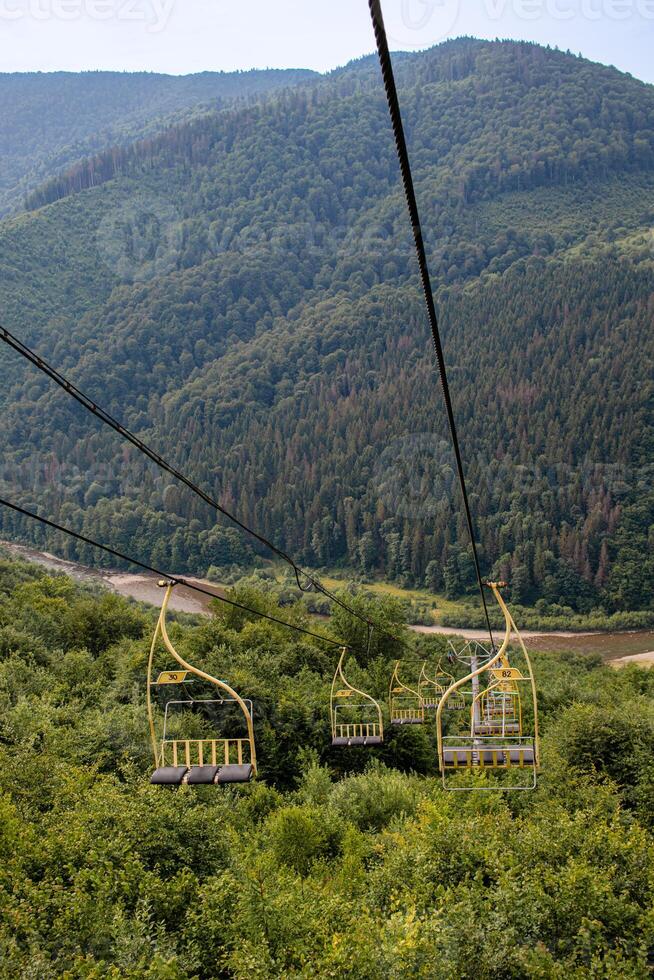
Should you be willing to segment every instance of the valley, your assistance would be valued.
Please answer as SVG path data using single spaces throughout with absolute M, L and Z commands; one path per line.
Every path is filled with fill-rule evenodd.
M 654 631 L 646 630 L 573 632 L 569 631 L 545 632 L 522 630 L 521 634 L 533 650 L 555 652 L 574 651 L 580 653 L 599 654 L 609 663 L 618 662 L 620 666 L 632 662 L 649 665 L 654 657 Z M 161 594 L 156 576 L 98 569 L 58 558 L 54 555 L 0 540 L 0 548 L 22 559 L 69 576 L 82 583 L 100 585 L 124 597 L 155 606 L 161 604 Z M 181 586 L 174 591 L 170 608 L 179 612 L 207 615 L 211 600 Z M 487 639 L 487 633 L 478 629 L 449 627 L 443 625 L 425 626 L 409 624 L 409 629 L 425 635 L 449 636 L 483 641 Z M 190 581 L 222 595 L 228 594 L 230 588 L 211 581 L 189 577 Z M 383 586 L 372 585 L 367 587 L 372 594 L 384 594 L 388 590 Z M 333 587 L 337 580 L 322 579 Z M 440 600 L 436 597 L 434 601 L 438 610 Z

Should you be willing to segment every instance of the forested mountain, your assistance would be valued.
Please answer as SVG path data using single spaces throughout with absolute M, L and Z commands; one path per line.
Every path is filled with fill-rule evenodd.
M 385 100 L 373 59 L 365 59 L 314 84 L 190 121 L 145 140 L 87 160 L 32 195 L 26 212 L 0 224 L 0 259 L 6 324 L 136 431 L 199 480 L 239 515 L 311 566 L 337 565 L 458 594 L 471 585 L 472 573 L 438 384 L 418 285 Z M 619 72 L 533 45 L 463 39 L 399 61 L 398 76 L 484 563 L 512 580 L 514 600 L 615 609 L 651 606 L 654 581 L 654 496 L 650 488 L 654 423 L 653 348 L 654 89 Z M 250 543 L 219 526 L 204 506 L 138 458 L 14 355 L 3 354 L 3 485 L 9 494 L 139 557 L 193 572 L 249 559 Z M 0 531 L 42 543 L 39 531 L 4 513 Z M 65 544 L 70 557 L 94 558 Z
M 26 192 L 74 162 L 117 143 L 160 130 L 177 116 L 228 101 L 257 95 L 309 80 L 314 73 L 301 70 L 267 70 L 231 73 L 209 72 L 186 76 L 169 76 L 153 73 L 85 72 L 80 74 L 65 72 L 0 74 L 0 214 L 18 205 Z

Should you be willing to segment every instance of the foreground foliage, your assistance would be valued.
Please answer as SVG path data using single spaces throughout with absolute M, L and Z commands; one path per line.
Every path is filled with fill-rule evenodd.
M 654 796 L 654 674 L 632 669 L 613 673 L 594 658 L 542 655 L 536 662 L 544 729 L 544 773 L 535 794 L 444 794 L 434 774 L 433 732 L 393 732 L 375 762 L 360 752 L 346 758 L 328 749 L 326 698 L 334 655 L 230 610 L 202 623 L 174 622 L 174 639 L 190 657 L 230 678 L 255 701 L 262 779 L 242 790 L 163 791 L 148 785 L 149 762 L 143 701 L 143 675 L 154 614 L 110 595 L 93 596 L 64 578 L 51 578 L 17 562 L 0 562 L 0 956 L 3 976 L 27 978 L 268 978 L 279 977 L 428 978 L 565 977 L 646 978 L 653 937 L 654 851 L 651 830 Z M 356 678 L 382 695 L 394 649 L 382 640 L 358 655 Z M 341 613 L 330 625 L 357 646 L 359 624 Z M 390 600 L 374 608 L 398 631 L 397 606 Z M 438 650 L 439 640 L 422 640 L 424 654 Z M 282 615 L 302 617 L 302 610 L 285 607 Z M 273 601 L 259 592 L 260 609 Z

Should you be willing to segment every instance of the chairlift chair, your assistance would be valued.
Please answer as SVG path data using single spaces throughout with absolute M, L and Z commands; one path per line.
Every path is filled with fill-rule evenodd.
M 447 711 L 461 711 L 465 710 L 467 705 L 464 693 L 457 691 L 447 700 L 446 707 Z
M 471 730 L 473 734 L 484 736 L 497 735 L 522 735 L 522 707 L 517 682 L 511 682 L 512 686 L 509 690 L 503 689 L 502 682 L 496 682 L 485 689 L 474 699 L 471 708 Z
M 257 766 L 251 701 L 244 700 L 225 682 L 214 677 L 188 663 L 176 651 L 169 638 L 166 626 L 166 615 L 169 602 L 175 583 L 163 581 L 158 585 L 166 590 L 150 651 L 147 675 L 147 706 L 150 732 L 155 768 L 150 780 L 153 785 L 174 786 L 221 785 L 247 783 L 256 775 Z M 197 737 L 188 737 L 180 733 L 171 732 L 174 709 L 198 712 L 206 719 L 211 713 L 211 709 L 221 709 L 232 706 L 243 717 L 245 734 L 225 736 L 216 732 L 210 733 L 203 732 Z M 218 697 L 198 699 L 189 694 L 183 699 L 174 696 L 167 699 L 164 710 L 163 732 L 161 738 L 157 737 L 153 699 L 154 690 L 165 691 L 172 686 L 178 693 L 180 685 L 189 685 L 194 676 L 217 688 Z M 182 669 L 162 671 L 153 682 L 153 662 L 160 636 L 167 651 Z M 189 688 L 183 687 L 185 695 Z
M 400 679 L 399 672 L 401 661 L 397 660 L 395 664 L 389 687 L 389 703 L 390 723 L 395 726 L 423 724 L 425 719 L 425 708 L 420 693 L 406 684 Z
M 450 687 L 444 694 L 436 712 L 439 764 L 444 788 L 459 790 L 483 789 L 523 790 L 535 788 L 540 763 L 537 698 L 534 677 L 528 653 L 514 621 L 500 593 L 501 583 L 488 583 L 504 615 L 506 627 L 502 645 L 478 666 L 472 660 L 470 673 Z M 449 698 L 466 688 L 471 692 L 471 724 L 468 734 L 444 735 L 444 712 Z M 454 773 L 514 770 L 514 779 L 489 785 L 476 781 L 471 784 L 459 780 L 452 782 L 450 778 Z M 533 732 L 525 736 L 523 729 L 522 705 L 519 692 L 520 683 L 529 687 L 533 706 Z M 508 649 L 513 634 L 517 638 L 526 666 L 526 673 L 509 664 Z M 478 681 L 486 673 L 489 682 L 481 692 L 477 690 Z
M 446 689 L 454 682 L 454 676 L 443 670 L 439 661 L 436 668 L 435 674 L 432 678 L 427 672 L 427 664 L 425 661 L 422 665 L 418 683 L 418 691 L 424 710 L 431 710 L 436 709 L 441 698 Z
M 331 686 L 330 703 L 330 715 L 332 735 L 332 747 L 372 747 L 382 744 L 384 735 L 382 710 L 377 701 L 370 695 L 354 687 L 346 678 L 343 671 L 343 665 L 348 649 L 343 647 Z

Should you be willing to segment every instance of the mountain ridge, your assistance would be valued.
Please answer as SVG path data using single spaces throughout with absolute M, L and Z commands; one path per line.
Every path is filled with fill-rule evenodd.
M 316 73 L 303 69 L 271 70 L 248 72 L 204 72 L 180 77 L 151 72 L 104 72 L 0 73 L 0 153 L 3 159 L 3 171 L 0 175 L 0 215 L 21 205 L 23 197 L 37 186 L 77 160 L 128 138 L 142 138 L 173 123 L 179 113 L 194 113 L 204 105 L 207 109 L 217 102 L 257 96 L 284 86 L 309 81 Z

